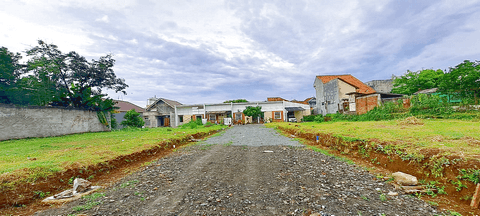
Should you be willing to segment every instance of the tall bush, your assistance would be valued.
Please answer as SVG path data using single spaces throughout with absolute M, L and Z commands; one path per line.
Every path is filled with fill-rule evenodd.
M 124 118 L 125 120 L 121 122 L 121 125 L 125 127 L 140 127 L 144 126 L 145 122 L 144 121 L 140 116 L 141 115 L 134 110 L 136 109 L 131 109 L 125 114 Z

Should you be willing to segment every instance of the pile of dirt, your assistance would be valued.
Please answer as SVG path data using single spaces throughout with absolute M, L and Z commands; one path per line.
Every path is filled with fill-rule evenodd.
M 412 116 L 410 117 L 409 117 L 403 120 L 401 120 L 399 124 L 404 125 L 424 125 L 423 121 L 422 120 L 417 118 L 413 116 Z

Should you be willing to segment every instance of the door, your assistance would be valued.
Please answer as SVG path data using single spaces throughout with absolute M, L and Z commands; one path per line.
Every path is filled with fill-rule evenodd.
M 164 126 L 166 127 L 170 126 L 170 119 L 168 118 L 164 118 Z

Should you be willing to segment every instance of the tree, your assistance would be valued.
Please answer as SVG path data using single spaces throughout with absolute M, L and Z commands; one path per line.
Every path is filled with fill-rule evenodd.
M 452 68 L 444 75 L 442 84 L 440 86 L 442 92 L 449 93 L 458 93 L 464 98 L 473 98 L 478 104 L 477 97 L 480 90 L 480 62 L 476 61 L 472 62 L 466 59 L 464 62 Z
M 145 125 L 144 120 L 139 116 L 141 115 L 134 110 L 136 109 L 131 109 L 125 114 L 124 118 L 125 120 L 121 122 L 121 125 L 125 127 L 141 127 Z
M 22 94 L 22 89 L 20 79 L 22 66 L 18 61 L 23 57 L 18 53 L 13 53 L 9 51 L 6 47 L 1 47 L 0 50 L 0 103 L 12 103 L 23 104 L 29 102 L 23 97 L 17 97 Z
M 238 99 L 236 100 L 229 100 L 222 102 L 225 103 L 238 103 L 249 102 L 245 99 Z
M 420 90 L 428 89 L 433 88 L 439 87 L 439 86 L 443 79 L 444 72 L 441 70 L 426 69 L 414 72 L 408 70 L 405 74 L 400 77 L 395 78 L 393 81 L 393 85 L 394 87 L 391 92 L 393 93 L 404 94 L 410 95 Z
M 256 118 L 260 117 L 264 114 L 263 113 L 261 110 L 261 106 L 257 106 L 255 107 L 251 106 L 247 106 L 245 110 L 243 112 L 246 116 L 250 116 L 255 119 Z
M 28 77 L 32 85 L 33 91 L 33 104 L 40 105 L 70 106 L 95 110 L 109 111 L 113 109 L 113 101 L 101 98 L 107 95 L 102 94 L 102 89 L 112 89 L 116 92 L 122 92 L 126 94 L 125 90 L 128 86 L 123 79 L 117 78 L 113 70 L 115 61 L 111 55 L 103 56 L 98 60 L 87 61 L 84 57 L 73 51 L 63 55 L 56 45 L 51 44 L 47 44 L 40 39 L 37 46 L 27 51 L 27 55 L 31 58 L 27 63 L 27 70 L 33 74 Z

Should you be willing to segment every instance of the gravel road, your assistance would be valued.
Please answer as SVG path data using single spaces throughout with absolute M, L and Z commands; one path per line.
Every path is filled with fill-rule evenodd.
M 332 157 L 303 148 L 301 144 L 291 139 L 278 135 L 272 130 L 260 125 L 234 126 L 220 136 L 210 138 L 198 145 L 183 148 L 174 153 L 151 164 L 142 170 L 130 175 L 104 191 L 104 197 L 98 198 L 89 210 L 77 210 L 88 205 L 89 200 L 83 199 L 72 202 L 58 208 L 36 213 L 36 215 L 62 215 L 75 214 L 98 215 L 384 215 L 432 215 L 439 214 L 435 209 L 422 201 L 394 190 L 393 186 L 377 180 L 370 174 L 361 168 L 339 161 Z M 398 196 L 386 195 L 390 192 L 398 192 Z

